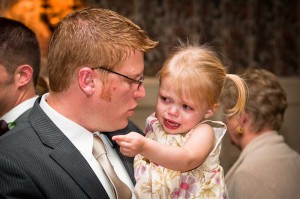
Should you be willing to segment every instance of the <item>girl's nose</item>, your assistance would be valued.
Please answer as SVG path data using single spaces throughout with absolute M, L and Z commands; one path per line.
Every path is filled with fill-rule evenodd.
M 168 114 L 173 118 L 174 117 L 178 117 L 179 113 L 179 110 L 177 106 L 175 105 L 171 105 L 168 111 Z

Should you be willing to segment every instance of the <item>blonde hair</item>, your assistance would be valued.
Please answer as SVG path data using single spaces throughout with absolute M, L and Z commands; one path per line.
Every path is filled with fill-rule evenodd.
M 136 50 L 139 50 L 145 52 L 155 47 L 159 43 L 150 39 L 145 31 L 128 19 L 110 10 L 98 8 L 86 8 L 86 9 L 75 11 L 64 18 L 55 30 L 49 44 L 48 60 L 49 76 L 49 85 L 51 90 L 57 92 L 63 91 L 65 89 L 70 85 L 72 77 L 77 69 L 84 66 L 89 67 L 105 66 L 113 69 L 119 65 L 124 59 Z
M 234 107 L 228 110 L 228 114 L 235 114 L 244 110 L 246 98 L 246 87 L 243 80 L 239 76 L 231 74 L 226 74 L 226 69 L 217 54 L 206 45 L 199 46 L 187 44 L 188 45 L 183 45 L 166 60 L 158 74 L 160 81 L 165 78 L 170 78 L 173 84 L 172 84 L 177 91 L 179 95 L 186 94 L 191 97 L 194 102 L 201 108 L 205 106 L 212 108 L 219 104 L 219 101 L 226 78 L 232 79 L 239 91 L 239 96 L 237 102 Z
M 287 107 L 287 97 L 285 92 L 281 86 L 276 76 L 270 72 L 266 70 L 262 69 L 256 69 L 250 68 L 244 73 L 243 77 L 248 86 L 248 92 L 249 94 L 245 109 L 245 112 L 249 115 L 250 119 L 250 126 L 252 131 L 259 132 L 266 127 L 271 128 L 278 131 L 281 127 L 282 123 L 284 119 L 284 114 Z M 221 102 L 224 107 L 227 108 L 232 106 L 236 99 L 238 94 L 234 86 L 231 82 L 228 82 L 224 90 L 221 98 Z

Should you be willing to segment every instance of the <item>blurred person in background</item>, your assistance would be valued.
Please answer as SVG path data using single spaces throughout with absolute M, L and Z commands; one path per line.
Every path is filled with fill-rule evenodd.
M 47 53 L 48 43 L 51 36 L 51 31 L 47 25 L 42 19 L 41 13 L 45 12 L 44 11 L 43 5 L 43 1 L 39 0 L 1 0 L 1 4 L 0 2 L 1 7 L 0 12 L 1 16 L 21 22 L 31 29 L 36 35 L 39 42 L 41 52 L 42 56 L 47 56 Z
M 49 86 L 48 71 L 46 66 L 47 62 L 48 44 L 53 31 L 61 19 L 71 12 L 75 10 L 84 8 L 86 6 L 83 0 L 63 0 L 65 1 L 53 0 L 0 0 L 0 16 L 1 16 L 21 22 L 32 30 L 36 35 L 39 42 L 41 53 L 41 65 L 39 77 L 37 82 L 36 89 L 37 94 L 41 95 L 49 91 Z
M 249 94 L 244 113 L 236 115 L 225 117 L 225 122 L 228 127 L 228 133 L 231 141 L 241 152 L 238 159 L 230 169 L 225 176 L 225 182 L 228 188 L 229 198 L 236 199 L 240 198 L 245 199 L 263 199 L 270 198 L 274 199 L 291 198 L 300 198 L 299 183 L 300 185 L 300 158 L 299 154 L 291 149 L 285 142 L 283 136 L 279 134 L 280 129 L 284 119 L 284 114 L 287 107 L 287 97 L 276 76 L 270 72 L 263 69 L 249 69 L 244 75 L 244 79 L 249 88 Z M 237 98 L 237 93 L 233 86 L 225 87 L 221 101 L 225 109 L 233 106 Z
M 27 113 L 24 113 L 32 107 L 37 97 L 35 89 L 40 69 L 40 50 L 38 41 L 34 32 L 22 23 L 8 18 L 0 17 L 0 25 L 1 23 L 0 32 L 0 120 L 4 120 L 9 126 L 11 129 L 17 123 L 22 120 L 20 116 Z

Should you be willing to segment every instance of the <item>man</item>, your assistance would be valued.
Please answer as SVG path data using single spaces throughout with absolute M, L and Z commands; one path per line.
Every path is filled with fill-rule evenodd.
M 131 21 L 110 10 L 95 8 L 89 8 L 74 12 L 64 18 L 55 30 L 49 44 L 48 64 L 50 93 L 38 98 L 31 111 L 27 122 L 22 123 L 0 139 L 0 197 L 25 198 L 120 198 L 116 187 L 102 165 L 95 158 L 93 142 L 100 137 L 105 146 L 109 159 L 118 177 L 128 189 L 133 190 L 132 176 L 128 175 L 125 162 L 130 158 L 119 157 L 114 147 L 104 132 L 109 132 L 124 128 L 128 125 L 129 117 L 133 115 L 139 99 L 145 97 L 145 90 L 142 84 L 144 67 L 144 53 L 156 46 L 157 42 L 151 40 L 146 33 Z M 131 198 L 135 198 L 133 192 Z
M 20 117 L 24 112 L 32 107 L 37 97 L 35 90 L 40 69 L 40 48 L 35 33 L 23 24 L 17 21 L 2 17 L 0 17 L 0 95 L 0 120 L 5 120 L 8 124 L 17 123 L 21 120 Z

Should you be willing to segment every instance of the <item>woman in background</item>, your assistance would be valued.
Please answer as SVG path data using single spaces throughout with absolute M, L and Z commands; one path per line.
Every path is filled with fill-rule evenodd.
M 291 198 L 300 198 L 300 191 L 299 187 L 300 181 L 300 156 L 285 143 L 283 136 L 278 134 L 283 121 L 285 111 L 287 107 L 287 97 L 274 74 L 262 69 L 252 69 L 245 73 L 244 79 L 249 89 L 249 94 L 245 109 L 245 112 L 228 117 L 226 117 L 225 122 L 227 124 L 229 137 L 232 143 L 241 150 L 240 156 L 225 176 L 225 182 L 227 186 L 229 197 L 233 199 L 241 198 L 246 199 L 263 199 L 270 198 L 274 199 Z M 226 85 L 221 101 L 225 109 L 234 105 L 238 94 L 235 90 L 234 84 L 231 87 Z

